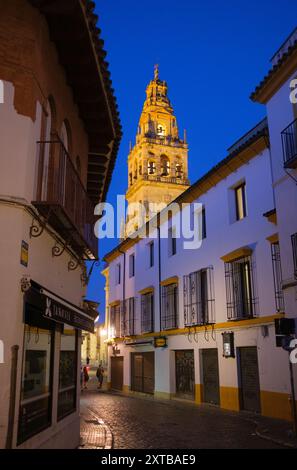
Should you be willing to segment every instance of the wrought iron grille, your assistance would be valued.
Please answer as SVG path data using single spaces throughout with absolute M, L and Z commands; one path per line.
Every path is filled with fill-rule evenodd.
M 133 296 L 121 302 L 121 336 L 128 336 L 135 335 L 136 328 L 135 327 L 135 306 L 136 300 Z
M 166 286 L 162 286 L 162 299 L 161 322 L 161 329 L 163 330 L 176 328 L 178 325 L 178 285 L 175 283 Z
M 251 257 L 245 257 L 225 264 L 226 295 L 227 299 L 227 314 L 228 320 L 237 320 L 251 318 L 256 316 L 257 299 L 255 294 L 254 271 Z
M 287 168 L 295 168 L 297 165 L 297 118 L 285 129 L 281 132 L 283 152 L 284 166 Z
M 294 276 L 297 280 L 297 233 L 296 233 L 291 236 L 291 238 L 293 254 L 294 272 Z
M 153 292 L 148 292 L 150 293 L 144 294 L 141 297 L 141 331 L 144 333 L 149 333 L 154 331 L 154 296 Z
M 280 250 L 279 243 L 277 242 L 271 244 L 272 262 L 273 267 L 274 285 L 275 294 L 276 310 L 279 311 L 284 311 L 284 295 L 282 289 L 282 274 L 281 263 Z
M 215 324 L 215 305 L 213 281 L 213 267 L 208 267 L 208 268 L 197 271 L 185 276 L 184 277 L 184 320 L 185 326 L 190 326 L 211 324 Z
M 121 321 L 120 308 L 120 304 L 118 304 L 110 307 L 110 324 L 111 332 L 114 337 L 120 337 L 121 335 Z

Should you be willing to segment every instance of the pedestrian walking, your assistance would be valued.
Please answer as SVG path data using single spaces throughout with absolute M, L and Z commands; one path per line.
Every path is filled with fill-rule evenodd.
M 84 384 L 83 388 L 86 389 L 87 389 L 87 384 L 89 380 L 89 377 L 88 370 L 87 366 L 84 366 L 83 371 Z
M 102 387 L 103 380 L 104 376 L 104 370 L 101 363 L 100 363 L 98 367 L 96 372 L 96 376 L 98 380 L 98 389 L 101 389 Z

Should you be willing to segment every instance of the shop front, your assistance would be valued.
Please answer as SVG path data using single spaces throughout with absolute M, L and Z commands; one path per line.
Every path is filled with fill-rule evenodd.
M 89 309 L 81 309 L 31 280 L 31 287 L 24 295 L 24 335 L 23 354 L 21 358 L 21 387 L 17 436 L 17 446 L 27 447 L 29 440 L 38 439 L 38 446 L 56 447 L 51 440 L 54 434 L 55 439 L 65 426 L 63 422 L 75 420 L 76 435 L 71 437 L 75 442 L 79 443 L 79 406 L 80 384 L 80 358 L 81 330 L 94 332 L 94 319 L 97 313 Z M 65 446 L 72 445 L 65 442 Z

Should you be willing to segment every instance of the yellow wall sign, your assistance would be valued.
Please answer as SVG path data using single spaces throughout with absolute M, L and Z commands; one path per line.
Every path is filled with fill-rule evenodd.
M 28 265 L 28 255 L 29 247 L 28 243 L 23 240 L 21 246 L 21 257 L 20 262 L 23 266 L 27 267 Z
M 155 337 L 154 340 L 154 344 L 155 348 L 162 348 L 167 347 L 167 338 L 162 336 L 163 337 Z

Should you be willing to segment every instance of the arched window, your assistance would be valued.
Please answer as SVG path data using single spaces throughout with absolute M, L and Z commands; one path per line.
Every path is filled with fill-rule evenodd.
M 176 164 L 176 178 L 182 178 L 182 166 L 180 161 L 178 160 Z
M 164 154 L 162 157 L 161 155 L 161 176 L 168 176 L 170 172 L 170 163 L 168 157 L 167 158 Z
M 156 166 L 155 161 L 151 160 L 148 163 L 148 174 L 150 175 L 154 175 L 156 172 Z
M 162 138 L 165 137 L 166 133 L 166 130 L 164 125 L 160 124 L 158 124 L 157 127 L 157 133 L 158 137 Z
M 41 198 L 41 200 L 47 200 L 48 196 L 49 189 L 48 185 L 49 177 L 49 172 L 53 170 L 51 163 L 51 158 L 53 158 L 54 152 L 54 146 L 51 142 L 55 140 L 56 128 L 56 109 L 54 101 L 52 97 L 49 97 L 45 106 L 43 110 L 41 128 L 41 134 L 40 141 L 41 139 L 39 158 L 39 174 L 37 186 L 37 190 L 38 198 Z

